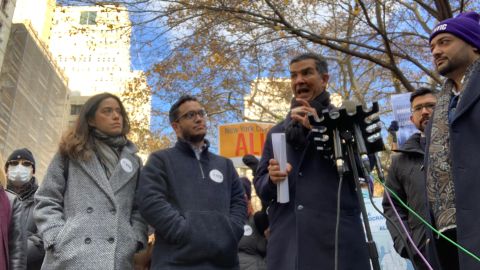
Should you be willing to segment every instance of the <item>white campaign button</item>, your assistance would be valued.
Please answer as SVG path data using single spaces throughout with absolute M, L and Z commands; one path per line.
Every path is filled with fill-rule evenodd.
M 223 182 L 223 175 L 219 170 L 215 169 L 214 169 L 210 171 L 209 175 L 210 179 L 214 181 L 214 182 L 221 183 Z
M 120 161 L 121 166 L 123 170 L 129 173 L 133 171 L 133 166 L 131 161 L 125 158 L 122 158 Z
M 249 225 L 244 225 L 244 236 L 251 236 L 253 232 L 253 230 L 251 226 Z

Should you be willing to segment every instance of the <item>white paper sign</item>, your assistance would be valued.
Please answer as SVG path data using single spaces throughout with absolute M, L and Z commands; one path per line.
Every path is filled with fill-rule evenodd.
M 280 170 L 285 172 L 287 167 L 286 141 L 285 137 L 285 133 L 272 133 L 272 144 L 274 156 L 274 159 L 278 161 L 280 168 Z M 288 175 L 285 180 L 277 184 L 277 202 L 282 203 L 289 203 L 289 192 Z
M 412 134 L 418 132 L 418 131 L 414 124 L 410 120 L 411 112 L 411 108 L 410 99 L 411 93 L 405 93 L 401 94 L 391 95 L 391 102 L 393 111 L 394 119 L 399 123 L 399 129 L 397 133 L 398 146 L 402 146 L 408 139 Z

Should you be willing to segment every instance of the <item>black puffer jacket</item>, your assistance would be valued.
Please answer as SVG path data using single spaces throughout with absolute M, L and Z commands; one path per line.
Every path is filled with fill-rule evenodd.
M 425 219 L 428 219 L 425 181 L 423 169 L 424 155 L 424 150 L 420 141 L 421 137 L 420 133 L 416 133 L 409 138 L 401 149 L 395 150 L 396 154 L 392 157 L 392 162 L 388 174 L 386 184 L 392 190 L 411 208 Z M 427 242 L 426 231 L 426 227 L 412 214 L 398 203 L 393 196 L 391 196 L 396 209 L 409 232 L 420 251 L 425 255 L 425 246 Z M 394 241 L 394 246 L 397 252 L 404 258 L 408 258 L 408 254 L 405 248 L 405 244 L 398 232 L 388 221 L 387 226 Z M 384 213 L 394 221 L 401 230 L 401 226 L 390 204 L 384 195 L 383 204 Z M 419 270 L 426 268 L 416 260 L 416 264 Z
M 27 270 L 37 270 L 41 269 L 41 267 L 45 253 L 43 246 L 43 242 L 38 232 L 35 222 L 33 218 L 34 200 L 34 194 L 38 188 L 35 177 L 33 177 L 30 182 L 25 185 L 24 184 L 25 188 L 20 191 L 15 189 L 10 182 L 8 186 L 8 190 L 16 194 L 20 203 L 21 203 L 23 209 L 22 212 L 22 216 L 21 220 L 25 230 L 26 230 L 25 235 L 27 239 Z
M 25 254 L 26 246 L 26 237 L 24 232 L 24 228 L 21 219 L 23 209 L 21 204 L 18 199 L 16 195 L 7 190 L 4 191 L 0 185 L 0 192 L 5 192 L 7 196 L 8 200 L 10 204 L 11 214 L 11 219 L 9 227 L 8 236 L 9 240 L 8 244 L 9 252 L 8 256 L 9 260 L 8 265 L 9 265 L 8 269 L 13 270 L 22 270 L 26 269 L 26 263 L 27 263 Z M 2 266 L 0 264 L 0 269 Z

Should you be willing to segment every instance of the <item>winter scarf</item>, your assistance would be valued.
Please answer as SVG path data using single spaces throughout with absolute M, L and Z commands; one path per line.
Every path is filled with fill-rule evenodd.
M 451 168 L 450 149 L 449 118 L 449 106 L 454 87 L 454 82 L 448 79 L 445 83 L 438 97 L 437 104 L 432 119 L 431 135 L 429 149 L 429 158 L 427 176 L 427 194 L 433 213 L 436 226 L 438 230 L 443 231 L 455 228 L 456 224 L 455 190 Z M 466 71 L 463 81 L 463 86 L 467 85 L 467 83 L 473 71 L 480 68 L 480 60 L 476 60 Z M 459 104 L 464 91 L 462 88 L 457 104 Z
M 19 199 L 19 200 L 23 201 L 27 198 L 28 198 L 34 194 L 38 188 L 35 177 L 32 177 L 30 181 L 19 187 L 14 186 L 9 180 L 7 184 L 7 189 L 11 191 L 16 194 Z
M 287 123 L 285 131 L 286 135 L 286 140 L 289 144 L 297 146 L 303 148 L 306 146 L 307 140 L 306 138 L 309 130 L 300 123 L 296 121 L 291 121 L 290 112 L 287 116 L 286 121 Z M 323 110 L 329 107 L 330 103 L 330 94 L 326 91 L 324 91 L 315 98 L 309 102 L 310 106 L 316 109 L 318 115 L 320 116 Z M 294 97 L 291 102 L 291 110 L 299 105 Z
M 97 156 L 105 171 L 107 178 L 109 179 L 119 161 L 119 157 L 123 147 L 127 144 L 128 141 L 125 136 L 122 135 L 113 137 L 109 136 L 102 132 L 97 129 L 93 129 L 94 142 L 95 146 L 95 152 Z

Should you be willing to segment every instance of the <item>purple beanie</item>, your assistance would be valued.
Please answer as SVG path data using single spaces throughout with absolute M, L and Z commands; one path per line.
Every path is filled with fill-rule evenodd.
M 480 15 L 475 12 L 467 12 L 460 14 L 454 18 L 450 18 L 443 21 L 436 25 L 432 32 L 430 36 L 429 43 L 437 35 L 441 33 L 449 33 L 454 35 L 468 43 L 474 47 L 480 50 Z

